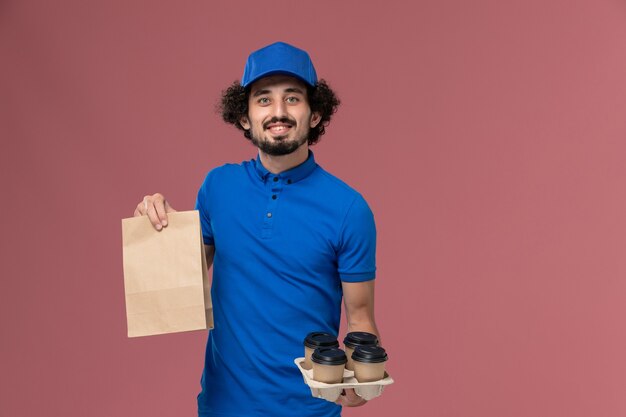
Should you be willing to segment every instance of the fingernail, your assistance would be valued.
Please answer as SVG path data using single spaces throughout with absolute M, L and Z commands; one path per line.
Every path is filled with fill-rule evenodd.
M 167 224 L 167 220 L 163 220 L 162 223 L 162 224 L 164 227 L 167 226 L 168 222 Z
M 161 230 L 162 228 L 161 224 L 157 224 L 156 227 L 157 230 Z

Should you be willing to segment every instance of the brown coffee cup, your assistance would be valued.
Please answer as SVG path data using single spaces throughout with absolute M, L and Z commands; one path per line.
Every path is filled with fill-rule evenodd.
M 354 370 L 353 364 L 352 357 L 354 350 L 357 346 L 374 346 L 378 345 L 378 341 L 377 336 L 371 333 L 365 332 L 349 332 L 343 340 L 344 344 L 346 353 L 348 360 L 346 367 L 349 370 Z
M 316 348 L 329 347 L 338 348 L 339 346 L 336 336 L 329 333 L 323 332 L 310 332 L 304 340 L 304 346 L 305 360 L 302 366 L 303 368 L 308 370 L 312 368 L 311 357 L 312 354 Z
M 317 381 L 331 384 L 336 383 L 342 383 L 344 371 L 347 358 L 343 350 L 336 348 L 316 348 L 311 357 L 313 372 L 313 379 Z
M 357 346 L 353 352 L 352 357 L 354 368 L 354 375 L 358 382 L 371 382 L 383 379 L 385 374 L 385 363 L 388 359 L 388 355 L 382 347 L 376 346 Z

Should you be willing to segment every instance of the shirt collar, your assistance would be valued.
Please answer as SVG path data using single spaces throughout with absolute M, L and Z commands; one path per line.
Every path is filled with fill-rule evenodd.
M 279 174 L 273 174 L 266 169 L 261 162 L 259 154 L 254 162 L 256 172 L 261 180 L 266 181 L 269 176 L 275 176 L 284 180 L 288 183 L 294 183 L 307 177 L 314 171 L 317 166 L 315 161 L 313 152 L 310 149 L 307 159 L 301 164 Z

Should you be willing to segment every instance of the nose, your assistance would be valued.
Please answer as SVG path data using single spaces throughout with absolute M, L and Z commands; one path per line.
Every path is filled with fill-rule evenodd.
M 276 100 L 273 104 L 272 108 L 272 112 L 273 116 L 280 119 L 281 118 L 286 117 L 287 113 L 287 107 L 286 103 L 282 100 Z

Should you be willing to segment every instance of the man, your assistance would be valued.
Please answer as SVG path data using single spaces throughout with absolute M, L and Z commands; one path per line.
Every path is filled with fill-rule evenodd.
M 308 53 L 279 41 L 249 55 L 241 83 L 235 82 L 223 94 L 221 108 L 224 120 L 235 125 L 259 149 L 256 159 L 237 164 L 226 164 L 209 172 L 199 190 L 196 202 L 200 215 L 208 265 L 213 267 L 212 292 L 215 327 L 209 334 L 198 402 L 198 415 L 226 417 L 340 416 L 341 406 L 359 406 L 366 402 L 348 389 L 336 404 L 313 397 L 292 360 L 303 355 L 303 340 L 310 331 L 323 331 L 338 334 L 342 295 L 345 305 L 349 331 L 365 331 L 379 335 L 374 318 L 375 230 L 373 215 L 360 194 L 316 164 L 309 146 L 318 141 L 340 102 L 324 80 L 319 80 Z M 158 231 L 167 226 L 167 213 L 175 211 L 160 193 L 145 197 L 138 205 L 134 215 L 147 215 Z

